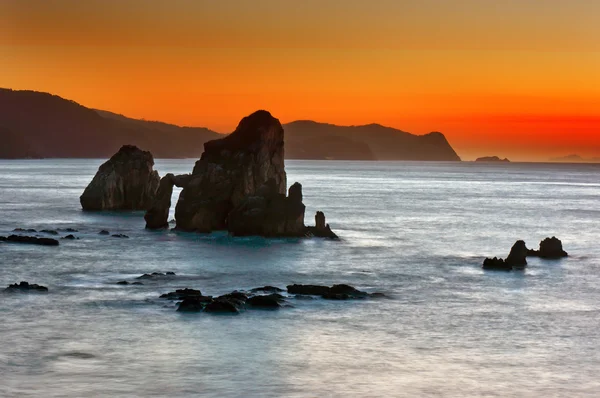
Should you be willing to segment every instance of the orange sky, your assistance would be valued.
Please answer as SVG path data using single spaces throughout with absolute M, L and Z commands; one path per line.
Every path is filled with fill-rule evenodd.
M 507 156 L 515 160 L 540 160 L 572 153 L 600 158 L 600 1 L 590 0 L 301 0 L 168 0 L 1 0 L 0 5 L 0 87 L 49 91 L 87 106 L 114 111 L 129 116 L 189 125 L 205 126 L 223 132 L 231 132 L 241 117 L 259 108 L 267 109 L 284 122 L 305 118 L 345 125 L 376 122 L 419 134 L 442 130 L 464 160 L 486 155 Z

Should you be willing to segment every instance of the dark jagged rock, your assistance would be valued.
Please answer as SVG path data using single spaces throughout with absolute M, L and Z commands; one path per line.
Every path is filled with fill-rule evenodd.
M 59 241 L 55 239 L 49 238 L 41 238 L 30 236 L 11 235 L 7 237 L 0 237 L 0 241 L 3 241 L 9 243 L 14 243 L 31 244 L 47 246 L 59 246 Z
M 129 285 L 129 282 L 124 280 L 122 281 L 120 281 L 115 284 L 119 285 Z
M 306 229 L 304 222 L 305 207 L 302 201 L 302 186 L 297 182 L 290 187 L 288 197 L 278 192 L 278 188 L 274 180 L 270 180 L 253 196 L 248 196 L 235 208 L 228 215 L 228 230 L 232 236 L 241 236 L 256 235 L 268 237 L 302 237 L 306 235 Z
M 229 300 L 220 299 L 216 299 L 207 304 L 205 308 L 204 307 L 204 312 L 211 313 L 239 313 L 239 308 L 236 304 Z
M 164 273 L 158 272 L 154 272 L 149 274 L 147 273 L 142 275 L 136 278 L 137 279 L 150 279 L 165 278 L 169 278 L 176 275 L 175 274 L 175 273 L 170 272 Z
M 174 276 L 176 275 L 176 273 L 171 271 L 169 271 L 165 273 L 165 275 Z
M 62 238 L 62 239 L 71 240 L 75 240 L 80 239 L 71 234 L 69 234 Z
M 154 160 L 151 153 L 130 145 L 125 145 L 105 163 L 101 165 L 97 173 L 80 198 L 81 205 L 84 210 L 148 210 L 151 206 L 160 181 L 158 173 L 153 170 Z
M 110 232 L 106 230 L 101 230 L 99 233 L 99 235 L 110 235 Z
M 528 250 L 524 241 L 519 239 L 513 246 L 508 256 L 505 261 L 506 264 L 515 267 L 525 267 L 527 264 L 526 256 L 527 257 Z
M 358 290 L 350 285 L 342 284 L 333 285 L 332 287 L 315 285 L 298 285 L 296 284 L 287 286 L 288 293 L 298 295 L 305 295 L 320 296 L 325 299 L 336 300 L 342 300 L 366 298 L 370 296 L 368 293 Z
M 307 235 L 313 237 L 318 237 L 332 239 L 339 239 L 339 237 L 333 232 L 328 224 L 326 224 L 326 219 L 324 213 L 318 210 L 315 216 L 315 227 L 307 227 Z
M 185 298 L 192 297 L 203 297 L 201 292 L 202 291 L 194 289 L 187 288 L 183 289 L 177 289 L 176 291 L 167 293 L 161 295 L 160 298 L 164 298 L 174 300 L 181 300 Z
M 274 295 L 254 296 L 249 298 L 246 303 L 249 306 L 255 308 L 272 309 L 281 308 L 280 299 L 281 295 L 272 294 Z
M 163 177 L 160 181 L 159 187 L 152 205 L 150 209 L 146 213 L 144 217 L 146 222 L 146 229 L 164 229 L 169 227 L 168 217 L 171 204 L 171 199 L 173 191 L 173 187 L 176 186 L 184 188 L 190 180 L 191 175 L 180 175 L 176 176 L 170 173 Z
M 260 287 L 252 289 L 251 288 L 251 292 L 255 293 L 256 292 L 264 292 L 275 293 L 284 292 L 285 290 L 277 287 L 271 286 L 262 286 L 264 287 Z
M 119 238 L 128 238 L 130 237 L 124 234 L 113 234 L 112 237 Z
M 493 259 L 491 258 L 487 258 L 484 260 L 482 268 L 485 270 L 493 270 L 508 271 L 512 271 L 513 267 L 510 265 L 506 264 L 504 260 L 494 257 Z
M 48 292 L 48 288 L 37 284 L 30 284 L 25 281 L 23 281 L 18 284 L 12 284 L 8 286 L 5 290 L 7 292 L 30 293 L 43 293 Z
M 204 143 L 205 151 L 195 166 L 189 182 L 182 192 L 176 207 L 176 220 L 178 229 L 190 231 L 208 232 L 227 229 L 227 217 L 229 212 L 241 204 L 245 197 L 252 196 L 269 180 L 273 179 L 277 193 L 284 194 L 286 187 L 286 177 L 284 167 L 284 152 L 283 129 L 279 121 L 265 111 L 258 111 L 243 119 L 233 133 L 224 138 Z
M 203 297 L 185 297 L 178 305 L 177 312 L 200 312 L 204 309 L 207 304 L 205 301 L 201 300 Z
M 313 295 L 320 296 L 328 294 L 330 290 L 329 286 L 311 285 L 301 285 L 296 284 L 292 285 L 288 285 L 287 288 L 288 293 L 298 295 Z
M 12 231 L 14 232 L 29 233 L 35 233 L 38 232 L 34 229 L 30 229 L 16 228 Z
M 80 232 L 76 229 L 72 228 L 59 228 L 58 231 L 62 232 L 66 232 L 73 233 Z
M 145 285 L 141 282 L 134 282 L 132 283 L 130 284 L 132 285 Z
M 539 257 L 545 259 L 558 259 L 568 257 L 568 253 L 563 250 L 562 242 L 556 237 L 547 238 L 540 242 L 540 250 L 528 250 L 527 255 L 531 257 Z

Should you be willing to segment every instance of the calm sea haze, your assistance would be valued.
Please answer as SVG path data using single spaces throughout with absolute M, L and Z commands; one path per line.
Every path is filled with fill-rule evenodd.
M 15 228 L 53 229 L 74 227 L 80 240 L 62 240 L 59 247 L 0 244 L 0 288 L 22 280 L 49 286 L 48 295 L 0 294 L 0 397 L 79 397 L 102 396 L 145 397 L 330 397 L 475 396 L 504 397 L 600 396 L 600 165 L 389 162 L 287 161 L 288 183 L 302 182 L 307 224 L 314 224 L 314 212 L 322 210 L 341 241 L 287 239 L 231 238 L 222 232 L 210 235 L 144 230 L 143 213 L 90 213 L 81 211 L 79 197 L 103 160 L 0 160 L 0 235 L 8 235 Z M 293 307 L 272 311 L 249 310 L 234 316 L 177 313 L 175 304 L 158 298 L 160 294 L 188 286 L 211 296 L 266 285 L 282 287 L 294 283 L 330 284 L 347 283 L 365 291 L 386 293 L 387 299 L 340 301 L 288 299 Z M 531 259 L 525 271 L 508 273 L 483 271 L 480 265 L 486 256 L 506 256 L 515 241 L 523 238 L 530 247 L 537 247 L 541 238 L 559 236 L 571 257 L 558 261 Z M 177 277 L 136 286 L 115 285 L 145 273 L 174 271 Z M 156 160 L 159 173 L 190 173 L 194 160 Z M 102 229 L 130 236 L 127 240 L 97 234 Z

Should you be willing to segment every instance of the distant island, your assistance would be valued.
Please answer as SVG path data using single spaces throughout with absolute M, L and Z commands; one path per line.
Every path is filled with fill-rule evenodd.
M 574 163 L 600 163 L 600 158 L 583 158 L 582 156 L 575 154 L 571 154 L 573 155 L 569 155 L 562 157 L 558 157 L 549 159 L 550 162 Z
M 476 162 L 509 162 L 511 161 L 507 158 L 501 159 L 500 157 L 496 156 L 489 156 L 485 157 L 481 157 L 476 159 Z
M 222 137 L 223 135 L 204 127 L 184 127 L 156 121 L 137 120 L 111 112 L 87 108 L 75 102 L 47 93 L 6 89 L 0 89 L 0 134 L 3 144 L 0 148 L 0 158 L 103 158 L 112 156 L 125 142 L 151 151 L 156 158 L 198 158 L 203 151 L 205 142 Z M 435 132 L 420 136 L 377 124 L 358 126 L 341 126 L 311 121 L 296 121 L 283 125 L 286 135 L 286 159 L 343 160 L 398 160 L 461 161 L 442 133 Z

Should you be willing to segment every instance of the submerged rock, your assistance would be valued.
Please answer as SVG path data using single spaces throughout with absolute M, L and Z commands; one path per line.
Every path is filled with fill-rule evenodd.
M 201 312 L 206 306 L 207 302 L 203 301 L 201 297 L 185 297 L 178 305 L 177 312 Z
M 181 300 L 185 298 L 192 297 L 204 297 L 201 292 L 200 290 L 199 290 L 187 288 L 183 289 L 178 289 L 175 291 L 167 293 L 161 295 L 160 298 L 164 298 L 174 300 Z
M 236 304 L 229 300 L 221 299 L 216 299 L 208 303 L 204 308 L 204 312 L 211 313 L 239 313 L 239 308 Z
M 122 281 L 120 281 L 115 284 L 119 285 L 129 285 L 129 282 L 124 280 Z
M 350 285 L 342 284 L 333 285 L 332 287 L 316 285 L 299 285 L 296 284 L 287 286 L 288 293 L 296 295 L 303 295 L 320 296 L 325 299 L 336 300 L 342 300 L 366 298 L 370 296 L 367 292 L 360 291 Z
M 563 250 L 562 242 L 556 237 L 547 238 L 540 242 L 540 246 L 539 250 L 528 250 L 527 255 L 533 257 L 539 257 L 545 259 L 558 259 L 568 257 L 568 253 Z
M 99 233 L 99 235 L 110 235 L 110 232 L 106 230 L 101 230 Z
M 14 232 L 29 233 L 35 233 L 38 232 L 34 229 L 30 229 L 16 228 L 12 231 Z
M 153 171 L 154 161 L 151 153 L 130 145 L 125 145 L 105 163 L 101 165 L 98 171 L 79 199 L 84 210 L 147 210 L 151 207 L 160 179 L 157 171 Z
M 129 236 L 124 234 L 113 234 L 112 237 L 119 238 L 129 238 Z
M 270 295 L 256 296 L 250 297 L 246 302 L 247 305 L 254 308 L 273 309 L 280 308 L 281 306 L 280 301 L 282 301 L 282 296 L 275 294 Z
M 58 235 L 58 231 L 54 230 L 43 229 L 45 230 L 41 230 L 40 233 L 43 233 L 53 235 Z
M 75 235 L 70 234 L 66 236 L 61 239 L 72 240 L 76 240 L 80 238 L 73 236 Z
M 267 286 L 260 287 L 252 289 L 251 288 L 251 292 L 255 293 L 256 292 L 261 292 L 278 293 L 283 292 L 286 290 L 276 287 L 267 285 Z
M 48 288 L 37 284 L 30 284 L 25 281 L 23 281 L 18 284 L 12 284 L 8 286 L 5 290 L 6 292 L 27 293 L 43 293 L 48 292 Z
M 0 240 L 8 243 L 12 243 L 31 244 L 47 246 L 59 246 L 59 241 L 55 239 L 49 238 L 40 238 L 31 236 L 11 235 L 7 237 L 0 236 Z

